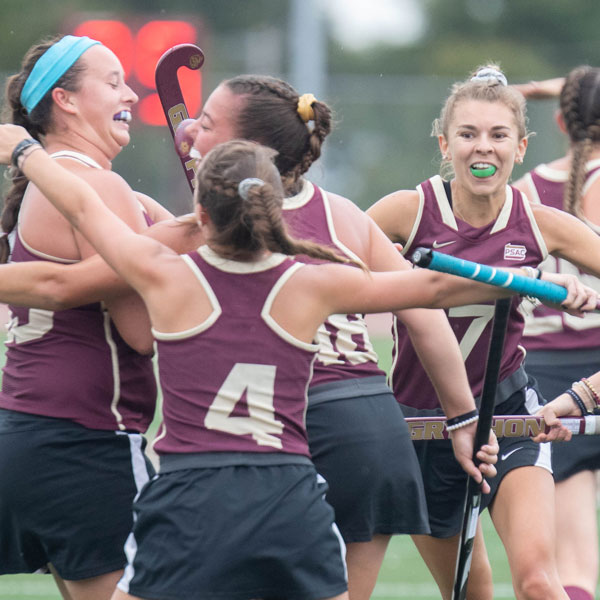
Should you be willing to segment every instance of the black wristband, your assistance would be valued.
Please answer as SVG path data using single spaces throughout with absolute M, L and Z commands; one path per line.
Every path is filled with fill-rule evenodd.
M 537 270 L 537 274 L 536 279 L 541 280 L 543 272 L 538 266 Z
M 18 161 L 20 157 L 27 148 L 33 145 L 41 145 L 40 142 L 32 138 L 26 138 L 17 144 L 13 151 L 11 155 L 11 163 L 15 168 L 19 169 Z
M 576 405 L 580 409 L 582 416 L 585 416 L 591 414 L 587 409 L 582 399 L 574 390 L 570 388 L 565 391 L 573 400 Z
M 479 413 L 477 409 L 471 411 L 446 420 L 446 427 L 452 427 L 473 418 L 477 417 Z

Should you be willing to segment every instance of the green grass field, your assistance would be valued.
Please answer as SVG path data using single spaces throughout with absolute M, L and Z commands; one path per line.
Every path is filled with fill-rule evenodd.
M 425 600 L 439 600 L 438 590 L 408 536 L 394 537 L 387 553 L 378 583 L 372 598 L 378 600 L 398 600 L 402 599 Z M 0 576 L 0 600 L 61 600 L 50 576 L 32 575 Z M 485 529 L 485 536 L 493 568 L 495 587 L 495 599 L 514 599 L 508 567 L 501 545 L 486 513 L 483 518 Z
M 380 600 L 413 599 L 433 600 L 439 598 L 437 588 L 408 536 L 400 536 L 392 539 L 373 598 Z M 50 575 L 11 575 L 0 577 L 0 600 L 60 600 L 60 596 Z M 492 561 L 496 586 L 496 598 L 513 598 L 509 571 L 500 542 L 486 514 L 483 518 L 490 557 Z M 381 357 L 381 367 L 388 369 L 390 362 L 390 341 L 386 338 L 376 341 L 376 348 Z M 0 339 L 0 348 L 3 350 L 3 339 Z M 156 421 L 150 431 L 156 431 Z M 0 359 L 3 364 L 3 351 Z
M 372 598 L 379 600 L 399 600 L 403 599 L 426 600 L 439 600 L 440 596 L 430 575 L 408 536 L 398 536 L 393 538 L 387 553 L 377 585 Z M 44 575 L 13 575 L 0 577 L 0 600 L 61 600 L 51 577 Z M 492 565 L 496 599 L 507 599 L 514 598 L 508 565 L 502 545 L 494 529 L 487 512 L 482 515 L 482 520 L 488 553 Z M 380 355 L 382 368 L 388 370 L 391 360 L 390 349 L 391 341 L 387 338 L 382 338 L 375 341 L 376 349 Z M 156 431 L 157 419 L 152 427 L 151 432 Z M 2 339 L 0 339 L 0 349 L 3 349 Z

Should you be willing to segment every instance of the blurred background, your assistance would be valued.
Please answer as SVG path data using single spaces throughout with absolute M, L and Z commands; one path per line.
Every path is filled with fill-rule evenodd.
M 241 73 L 269 74 L 287 79 L 300 93 L 311 92 L 334 108 L 337 126 L 325 144 L 323 159 L 311 169 L 310 178 L 332 191 L 346 195 L 364 209 L 394 189 L 411 188 L 438 170 L 437 141 L 430 136 L 431 126 L 452 83 L 465 78 L 477 65 L 492 61 L 500 63 L 511 83 L 561 76 L 580 63 L 598 64 L 600 3 L 595 0 L 528 0 L 524 2 L 501 0 L 232 0 L 0 0 L 0 76 L 15 73 L 28 46 L 49 35 L 75 33 L 100 39 L 118 55 L 126 70 L 128 82 L 140 96 L 131 128 L 132 144 L 115 160 L 114 167 L 135 188 L 153 196 L 179 215 L 189 210 L 191 197 L 154 89 L 154 66 L 163 52 L 177 43 L 196 42 L 206 55 L 201 73 L 183 73 L 189 116 L 197 116 L 204 99 L 222 79 Z M 556 103 L 544 100 L 530 106 L 530 129 L 537 134 L 531 139 L 526 161 L 514 176 L 542 161 L 562 153 L 564 144 L 551 119 Z
M 153 196 L 178 215 L 190 211 L 191 195 L 156 95 L 154 73 L 156 62 L 165 51 L 177 43 L 195 43 L 203 49 L 206 61 L 200 72 L 179 70 L 190 116 L 197 116 L 205 99 L 222 79 L 245 72 L 279 76 L 293 84 L 300 93 L 310 92 L 334 108 L 337 126 L 326 142 L 322 159 L 311 169 L 310 178 L 332 191 L 345 195 L 364 208 L 395 189 L 411 188 L 438 170 L 439 154 L 436 140 L 430 136 L 431 126 L 453 82 L 464 79 L 477 65 L 497 61 L 512 83 L 562 76 L 578 64 L 600 64 L 600 2 L 596 0 L 77 0 L 0 0 L 0 75 L 2 79 L 17 71 L 26 49 L 42 38 L 59 34 L 88 35 L 104 42 L 121 58 L 129 84 L 140 97 L 131 126 L 132 142 L 114 161 L 114 167 L 134 188 Z M 409 539 L 400 535 L 393 540 L 373 597 L 381 600 L 440 598 L 436 587 Z M 564 142 L 553 123 L 555 101 L 537 101 L 530 104 L 530 130 L 534 131 L 524 164 L 515 171 L 515 178 L 541 161 L 548 161 L 564 152 Z M 0 598 L 15 600 L 55 600 L 59 597 L 50 577 L 4 576 L 0 582 Z M 514 598 L 505 554 L 485 512 L 483 520 L 494 577 L 496 598 Z M 383 369 L 390 365 L 389 345 L 376 335 Z

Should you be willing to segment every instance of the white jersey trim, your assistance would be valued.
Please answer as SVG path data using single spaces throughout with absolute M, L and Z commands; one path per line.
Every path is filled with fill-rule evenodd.
M 436 175 L 430 179 L 430 180 L 442 219 L 443 223 L 458 232 L 458 227 L 455 216 L 447 196 L 442 178 L 438 175 Z
M 325 212 L 328 231 L 334 245 L 342 251 L 348 257 L 362 264 L 364 262 L 338 238 L 335 228 L 330 203 L 327 192 L 323 188 L 318 188 L 321 193 Z M 304 180 L 302 189 L 300 193 L 292 197 L 284 198 L 283 206 L 283 210 L 293 210 L 298 209 L 306 205 L 313 197 L 316 186 L 308 180 Z
M 401 252 L 402 256 L 406 254 L 411 246 L 414 239 L 416 235 L 421 221 L 424 208 L 424 193 L 421 184 L 419 184 L 416 189 L 418 193 L 419 197 L 419 203 L 417 213 L 413 227 L 403 248 Z
M 546 164 L 542 164 L 537 166 L 534 170 L 539 176 L 549 181 L 556 182 L 565 183 L 568 179 L 568 172 L 564 170 L 555 169 Z
M 118 352 L 117 347 L 112 335 L 111 328 L 111 319 L 108 311 L 102 302 L 103 318 L 103 324 L 105 339 L 110 352 L 111 364 L 113 376 L 113 396 L 111 402 L 110 409 L 116 420 L 119 430 L 124 430 L 127 428 L 123 423 L 123 418 L 118 409 L 118 406 L 121 394 L 120 383 L 120 376 Z
M 50 154 L 50 157 L 55 159 L 62 158 L 74 160 L 84 164 L 89 167 L 99 169 L 103 168 L 95 161 L 84 154 L 74 151 L 62 150 Z M 44 259 L 66 264 L 71 264 L 79 262 L 79 259 L 69 259 L 58 257 L 38 251 L 31 247 L 25 240 L 21 230 L 20 221 L 17 224 L 18 234 L 22 244 L 28 251 L 34 255 Z
M 27 243 L 22 234 L 20 220 L 17 224 L 18 234 L 20 240 L 23 246 L 33 255 L 43 259 L 64 264 L 72 264 L 76 263 L 80 261 L 80 259 L 68 259 L 54 256 L 37 250 L 32 247 Z
M 525 198 L 529 200 L 529 196 L 531 196 L 530 202 L 537 204 L 542 204 L 542 203 L 532 177 L 531 172 L 529 172 L 524 176 L 524 180 L 526 181 L 528 189 L 528 194 L 524 194 Z
M 548 252 L 546 244 L 538 225 L 535 219 L 532 208 L 530 203 L 525 195 L 523 195 L 523 201 L 522 203 L 525 211 L 529 219 L 532 231 L 542 254 L 542 260 L 545 260 L 548 256 Z
M 203 245 L 196 250 L 208 264 L 222 271 L 230 273 L 239 274 L 253 273 L 265 271 L 279 265 L 288 257 L 280 253 L 274 253 L 270 254 L 264 258 L 254 261 L 243 262 L 225 258 L 219 255 L 207 245 Z
M 65 150 L 61 150 L 50 154 L 50 158 L 62 158 L 75 160 L 84 164 L 89 167 L 98 169 L 102 170 L 102 167 L 94 160 L 88 156 L 82 153 L 74 151 Z
M 310 352 L 317 352 L 319 348 L 318 344 L 304 342 L 291 334 L 275 321 L 270 313 L 273 303 L 281 289 L 290 278 L 296 272 L 305 265 L 301 263 L 296 263 L 284 272 L 274 285 L 269 294 L 261 311 L 261 316 L 268 326 L 278 335 L 287 342 L 294 346 Z
M 220 304 L 215 294 L 206 278 L 193 260 L 189 255 L 182 255 L 181 257 L 194 274 L 207 295 L 210 303 L 213 309 L 209 316 L 201 323 L 192 328 L 178 332 L 161 332 L 152 327 L 153 336 L 158 340 L 169 341 L 185 339 L 206 330 L 215 323 L 222 313 Z
M 393 335 L 393 358 L 391 366 L 389 371 L 387 375 L 387 383 L 390 389 L 394 390 L 394 375 L 399 358 L 399 340 L 398 321 L 397 317 L 393 315 L 392 323 Z
M 282 206 L 283 210 L 292 210 L 300 208 L 306 205 L 310 201 L 314 194 L 314 184 L 304 178 L 302 190 L 296 195 L 284 198 Z
M 493 234 L 506 228 L 512 211 L 513 203 L 513 191 L 511 187 L 507 185 L 505 195 L 505 200 L 502 208 L 500 212 L 490 233 Z
M 319 188 L 321 192 L 323 200 L 323 205 L 325 210 L 328 229 L 331 238 L 336 247 L 337 247 L 350 258 L 359 263 L 364 265 L 363 261 L 351 250 L 341 242 L 337 235 L 335 228 L 330 204 L 327 192 L 321 188 Z
M 544 164 L 534 169 L 539 175 L 547 180 L 555 182 L 566 183 L 569 177 L 569 171 L 554 169 Z M 585 195 L 593 184 L 600 178 L 600 169 L 586 179 L 582 189 L 582 195 Z M 600 167 L 600 159 L 595 159 L 586 162 L 585 167 L 586 174 L 595 169 Z M 600 225 L 594 223 L 583 216 L 582 221 L 592 229 L 595 233 L 600 234 Z M 537 195 L 537 191 L 531 179 L 530 185 Z

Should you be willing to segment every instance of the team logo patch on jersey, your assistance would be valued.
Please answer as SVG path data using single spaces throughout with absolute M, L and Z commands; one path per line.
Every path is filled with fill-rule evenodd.
M 504 250 L 504 260 L 512 260 L 521 261 L 525 260 L 527 251 L 526 247 L 522 245 L 506 244 Z

